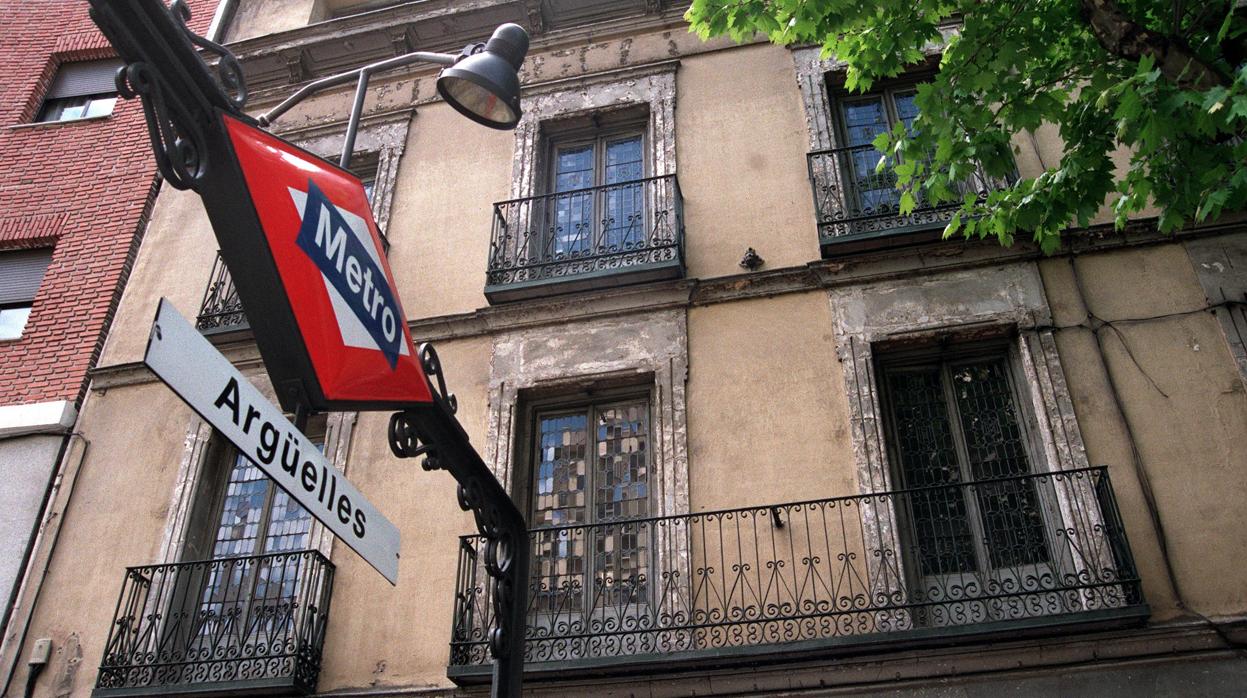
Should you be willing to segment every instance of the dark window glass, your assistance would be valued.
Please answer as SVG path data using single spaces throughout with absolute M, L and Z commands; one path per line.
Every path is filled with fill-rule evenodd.
M 901 500 L 906 504 L 915 557 L 924 576 L 975 573 L 1044 563 L 1050 560 L 1039 498 L 1033 479 L 1015 479 L 1032 472 L 1005 356 L 989 356 L 981 358 L 883 366 L 888 408 L 887 418 L 901 487 L 912 491 Z

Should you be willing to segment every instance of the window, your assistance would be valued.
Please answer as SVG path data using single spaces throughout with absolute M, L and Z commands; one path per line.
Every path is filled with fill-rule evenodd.
M 871 145 L 877 136 L 890 130 L 899 122 L 908 130 L 919 113 L 915 103 L 916 89 L 912 84 L 861 96 L 845 96 L 837 101 L 837 119 L 847 156 L 843 161 L 853 203 L 863 211 L 885 211 L 898 209 L 900 193 L 895 187 L 895 176 L 890 172 L 876 173 L 876 165 L 884 155 Z
M 217 458 L 217 473 L 205 472 L 204 477 L 216 481 L 218 490 L 209 507 L 201 511 L 186 554 L 190 559 L 205 557 L 217 561 L 198 572 L 197 583 L 187 589 L 199 588 L 196 599 L 182 601 L 192 608 L 196 626 L 187 629 L 191 644 L 205 651 L 220 651 L 223 636 L 232 636 L 230 641 L 243 644 L 258 639 L 290 638 L 299 630 L 289 625 L 297 615 L 294 605 L 305 590 L 300 588 L 303 569 L 309 563 L 307 556 L 294 554 L 311 548 L 312 516 L 278 486 L 252 461 L 229 446 L 221 446 Z M 323 449 L 325 422 L 324 415 L 311 419 L 306 432 L 311 441 Z
M 35 297 L 51 259 L 51 249 L 0 252 L 0 340 L 20 338 L 31 313 Z
M 634 116 L 604 118 L 599 117 L 562 124 L 550 140 L 549 199 L 546 213 L 551 237 L 545 242 L 554 256 L 579 256 L 634 248 L 645 242 L 647 232 L 644 213 L 644 120 Z
M 647 602 L 651 542 L 647 540 L 649 529 L 617 523 L 650 515 L 649 484 L 650 459 L 648 398 L 640 396 L 592 403 L 535 410 L 531 512 L 532 528 L 552 530 L 535 532 L 532 571 L 535 596 L 532 608 L 548 623 L 558 624 L 570 618 L 600 615 L 609 607 L 629 604 L 634 608 Z
M 110 115 L 117 100 L 115 73 L 123 64 L 119 58 L 95 61 L 67 63 L 60 66 L 50 88 L 45 96 L 36 121 L 43 122 L 68 121 Z
M 898 499 L 898 513 L 907 536 L 908 565 L 915 592 L 924 600 L 955 599 L 955 589 L 1015 588 L 1052 570 L 1051 522 L 1059 520 L 1052 495 L 1032 477 L 1032 461 L 1009 356 L 1003 346 L 881 358 L 881 378 L 897 488 L 908 492 Z M 990 619 L 993 609 L 988 609 L 980 619 Z

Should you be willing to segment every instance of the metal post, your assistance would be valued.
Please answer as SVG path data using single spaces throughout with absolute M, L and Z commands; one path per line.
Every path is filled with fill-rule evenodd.
M 368 69 L 361 69 L 359 73 L 357 86 L 345 136 L 339 164 L 342 169 L 349 169 L 350 162 L 354 148 L 356 137 L 368 86 L 370 75 Z
M 389 426 L 390 446 L 395 455 L 401 458 L 425 456 L 423 466 L 426 470 L 445 469 L 457 480 L 460 507 L 473 513 L 478 529 L 485 540 L 484 564 L 492 589 L 494 627 L 489 629 L 488 640 L 494 663 L 491 695 L 495 698 L 521 698 L 524 659 L 530 548 L 526 521 L 506 491 L 470 444 L 467 434 L 454 416 L 457 405 L 455 397 L 447 392 L 438 356 L 430 344 L 422 344 L 419 352 L 435 403 L 393 414 Z

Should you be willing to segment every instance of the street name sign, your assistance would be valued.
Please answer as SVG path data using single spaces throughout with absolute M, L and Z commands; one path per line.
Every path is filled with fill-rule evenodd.
M 296 427 L 174 309 L 167 299 L 161 299 L 144 356 L 144 364 L 281 488 L 393 584 L 397 583 L 400 537 L 398 529 L 348 481 Z

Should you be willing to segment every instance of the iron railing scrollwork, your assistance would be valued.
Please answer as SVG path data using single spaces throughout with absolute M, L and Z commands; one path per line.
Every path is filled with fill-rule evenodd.
M 495 203 L 486 285 L 493 287 L 552 280 L 570 280 L 592 274 L 621 273 L 662 265 L 683 263 L 683 214 L 681 193 L 676 175 L 667 175 Z
M 91 0 L 90 16 L 125 62 L 116 75 L 117 92 L 125 99 L 141 98 L 149 137 L 160 173 L 174 188 L 196 190 L 205 178 L 210 162 L 208 137 L 217 109 L 246 121 L 252 121 L 242 110 L 247 98 L 247 90 L 241 66 L 229 50 L 219 44 L 194 34 L 186 24 L 191 15 L 185 0 L 175 0 L 167 7 L 158 0 Z M 195 46 L 217 59 L 215 75 L 196 50 Z
M 335 567 L 319 551 L 299 551 L 242 557 L 134 567 L 127 569 L 96 682 L 97 695 L 113 695 L 200 692 L 212 684 L 230 685 L 244 691 L 248 685 L 281 685 L 300 693 L 314 693 L 319 673 Z
M 249 328 L 249 322 L 228 268 L 218 252 L 211 272 L 210 279 L 201 304 L 196 323 L 196 329 L 206 333 L 216 333 L 233 330 L 241 330 Z
M 491 695 L 518 698 L 522 691 L 524 582 L 528 577 L 529 550 L 525 540 L 526 526 L 524 518 L 501 485 L 469 442 L 468 436 L 454 416 L 458 407 L 457 399 L 448 389 L 437 352 L 431 344 L 425 343 L 417 348 L 432 400 L 428 405 L 417 405 L 391 416 L 388 433 L 391 450 L 398 458 L 423 457 L 422 466 L 426 471 L 445 470 L 457 481 L 458 503 L 461 509 L 472 513 L 479 533 L 476 539 L 481 554 L 471 553 L 482 564 L 483 572 L 479 577 L 487 589 L 489 610 L 481 629 L 482 663 L 494 661 L 494 675 Z
M 944 227 L 961 204 L 967 194 L 983 200 L 991 191 L 1012 186 L 1017 176 L 991 177 L 980 167 L 953 186 L 954 202 L 931 202 L 919 197 L 913 210 L 903 214 L 900 207 L 901 193 L 896 187 L 896 176 L 888 169 L 878 173 L 875 168 L 883 155 L 871 145 L 816 150 L 807 154 L 808 173 L 813 188 L 820 240 L 823 245 L 857 239 Z
M 1044 624 L 1076 622 L 1095 612 L 1135 612 L 1144 606 L 1140 584 L 1105 467 L 1098 467 L 854 496 L 682 515 L 530 530 L 533 555 L 528 588 L 526 663 L 558 662 L 704 651 L 722 652 L 744 647 L 805 641 L 874 642 L 887 635 L 979 626 L 1000 632 L 1035 620 Z M 495 615 L 488 588 L 480 583 L 481 538 L 465 535 L 460 544 L 450 660 L 453 669 L 487 662 L 486 639 Z M 966 528 L 958 517 L 981 515 L 976 527 L 987 526 L 980 541 L 940 533 Z M 581 551 L 592 560 L 574 562 L 566 551 Z

